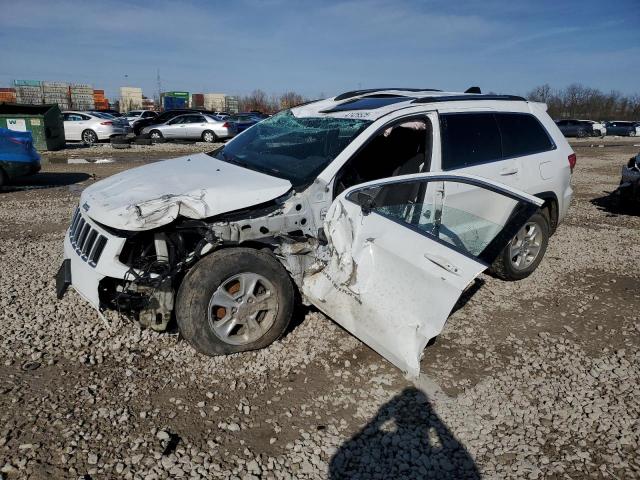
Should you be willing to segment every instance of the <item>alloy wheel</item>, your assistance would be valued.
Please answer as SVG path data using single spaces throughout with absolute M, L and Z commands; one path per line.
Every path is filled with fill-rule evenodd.
M 208 323 L 215 335 L 223 341 L 232 345 L 244 345 L 254 342 L 263 336 L 271 327 L 276 320 L 278 309 L 278 301 L 273 284 L 263 276 L 252 272 L 245 272 L 233 276 L 222 282 L 213 294 L 209 302 L 208 315 Z
M 529 267 L 537 258 L 541 250 L 543 235 L 541 228 L 536 222 L 527 222 L 520 230 L 512 240 L 509 246 L 510 250 L 510 256 L 513 267 L 517 270 L 523 270 Z

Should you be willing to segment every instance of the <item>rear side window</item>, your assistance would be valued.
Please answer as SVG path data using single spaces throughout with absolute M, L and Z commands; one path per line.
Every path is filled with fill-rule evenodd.
M 551 150 L 555 147 L 545 129 L 535 117 L 527 114 L 509 113 L 496 113 L 495 116 L 501 133 L 502 139 L 503 158 L 528 155 Z
M 451 170 L 508 158 L 533 154 L 551 150 L 555 147 L 545 129 L 533 115 L 522 113 L 457 113 L 440 115 L 442 142 L 442 170 Z
M 442 165 L 444 170 L 456 169 L 500 159 L 502 155 L 500 134 L 497 123 L 492 113 L 467 113 L 463 114 L 445 114 L 440 117 L 442 132 Z

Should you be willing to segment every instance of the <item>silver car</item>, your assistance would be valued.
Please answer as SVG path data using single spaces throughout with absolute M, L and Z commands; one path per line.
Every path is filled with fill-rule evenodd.
M 209 143 L 228 138 L 234 136 L 233 130 L 230 124 L 211 116 L 203 114 L 185 114 L 174 118 L 163 124 L 149 126 L 142 129 L 142 135 L 149 134 L 149 138 L 184 139 L 199 139 Z

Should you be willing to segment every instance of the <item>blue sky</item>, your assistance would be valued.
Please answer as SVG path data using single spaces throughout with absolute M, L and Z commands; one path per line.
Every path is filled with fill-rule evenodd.
M 640 0 L 551 0 L 529 1 L 507 0 L 461 0 L 411 1 L 407 0 L 335 1 L 236 0 L 216 1 L 194 0 L 169 1 L 67 0 L 0 0 L 0 86 L 8 86 L 13 79 L 40 79 L 91 83 L 114 98 L 120 85 L 141 86 L 149 97 L 156 93 L 156 72 L 159 67 L 163 90 L 244 94 L 258 87 L 272 94 L 294 89 L 307 97 L 327 96 L 359 87 L 410 86 L 462 90 L 474 84 L 486 91 L 521 94 L 544 82 L 561 88 L 575 81 L 607 91 L 614 89 L 627 93 L 640 93 Z

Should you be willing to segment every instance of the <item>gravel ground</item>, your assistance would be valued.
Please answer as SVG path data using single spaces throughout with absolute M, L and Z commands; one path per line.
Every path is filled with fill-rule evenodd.
M 0 191 L 0 322 L 5 328 L 0 340 L 0 478 L 195 478 L 361 478 L 553 478 L 640 478 L 640 297 L 638 286 L 640 267 L 640 217 L 614 210 L 607 194 L 617 186 L 621 165 L 639 149 L 633 140 L 610 138 L 574 142 L 579 164 L 574 177 L 575 197 L 570 214 L 551 241 L 544 262 L 531 277 L 512 284 L 484 275 L 469 289 L 452 314 L 442 335 L 425 350 L 420 381 L 408 383 L 395 368 L 316 310 L 301 310 L 286 338 L 261 351 L 214 358 L 198 355 L 174 332 L 157 334 L 110 313 L 101 318 L 72 291 L 61 301 L 55 300 L 53 276 L 62 259 L 62 238 L 80 191 L 93 181 L 161 156 L 213 149 L 210 144 L 134 147 L 138 155 L 101 146 L 46 154 L 49 163 L 38 176 Z M 69 159 L 102 159 L 107 151 L 112 162 L 69 163 Z

